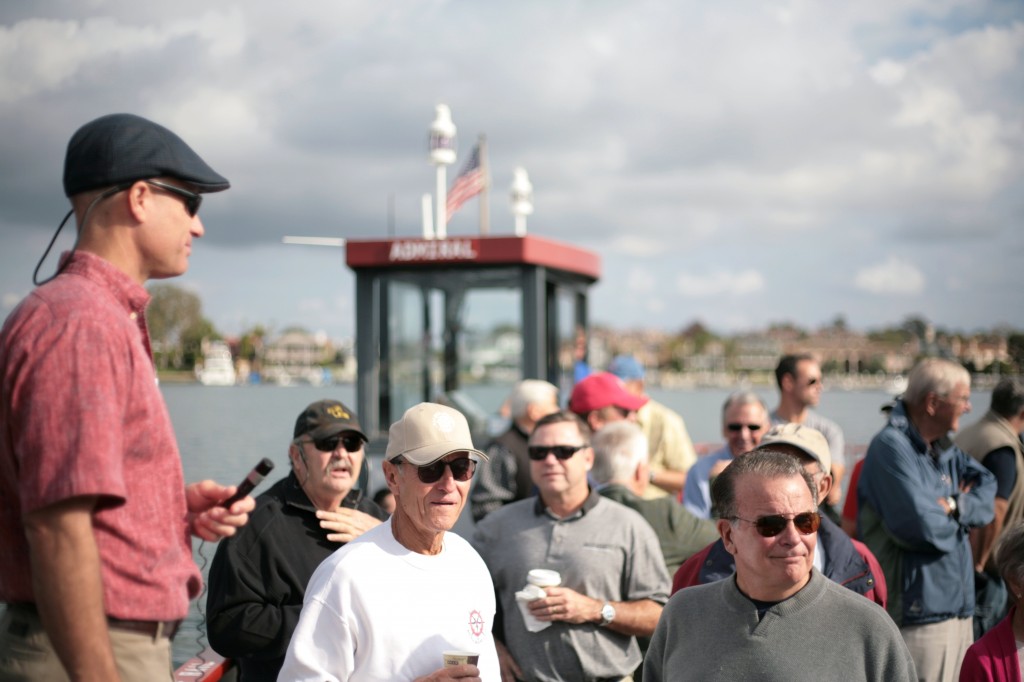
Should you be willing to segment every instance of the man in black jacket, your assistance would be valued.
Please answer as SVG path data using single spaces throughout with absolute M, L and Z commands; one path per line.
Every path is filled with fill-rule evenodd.
M 336 400 L 323 400 L 312 403 L 298 416 L 289 450 L 291 472 L 258 497 L 248 525 L 228 542 L 221 542 L 210 569 L 207 615 L 210 643 L 218 653 L 239 660 L 242 682 L 276 680 L 301 611 L 306 585 L 318 565 L 338 548 L 384 520 L 387 516 L 355 487 L 364 459 L 365 436 L 353 412 Z

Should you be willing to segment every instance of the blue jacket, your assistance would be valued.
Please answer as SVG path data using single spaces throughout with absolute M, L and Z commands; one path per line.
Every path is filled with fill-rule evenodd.
M 899 626 L 928 624 L 972 616 L 974 609 L 974 566 L 969 540 L 969 528 L 987 524 L 993 519 L 996 481 L 992 473 L 967 455 L 945 437 L 932 444 L 934 455 L 908 418 L 905 405 L 899 400 L 893 410 L 888 423 L 873 439 L 868 448 L 857 490 L 859 507 L 858 526 L 862 538 L 882 565 L 889 591 L 889 613 Z M 938 499 L 952 496 L 957 503 L 957 513 L 947 514 Z

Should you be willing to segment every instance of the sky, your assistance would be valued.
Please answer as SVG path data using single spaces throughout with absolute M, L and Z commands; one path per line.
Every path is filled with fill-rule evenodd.
M 449 182 L 483 133 L 489 154 L 491 234 L 513 232 L 509 195 L 514 167 L 526 168 L 535 193 L 528 231 L 595 251 L 602 258 L 602 279 L 591 291 L 590 320 L 614 328 L 677 331 L 696 321 L 724 334 L 789 322 L 813 330 L 842 316 L 849 327 L 867 331 L 919 316 L 949 330 L 1021 327 L 1024 310 L 1024 4 L 1018 0 L 797 0 L 481 2 L 439 0 L 149 3 L 96 0 L 0 3 L 0 318 L 31 290 L 32 271 L 68 206 L 60 181 L 66 141 L 82 123 L 111 112 L 135 112 L 173 129 L 233 185 L 229 191 L 207 196 L 200 213 L 207 234 L 194 245 L 188 274 L 169 282 L 195 292 L 216 329 L 230 336 L 258 324 L 276 331 L 295 325 L 340 339 L 354 335 L 354 279 L 339 248 L 283 245 L 285 234 L 361 239 L 420 235 L 421 196 L 435 189 L 426 138 L 438 103 L 448 104 L 458 130 L 458 160 L 448 171 Z M 478 234 L 478 203 L 473 198 L 450 221 L 449 237 Z M 64 228 L 57 250 L 69 248 L 72 229 Z M 51 255 L 41 272 L 52 273 L 57 261 Z

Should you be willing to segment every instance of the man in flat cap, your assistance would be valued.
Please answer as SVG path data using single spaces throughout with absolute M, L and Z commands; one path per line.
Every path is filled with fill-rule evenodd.
M 338 400 L 319 400 L 309 405 L 297 418 L 288 453 L 292 468 L 290 473 L 257 498 L 249 523 L 234 536 L 219 544 L 210 570 L 207 620 L 210 644 L 219 654 L 239 660 L 241 682 L 276 681 L 298 619 L 307 585 L 316 567 L 342 545 L 381 523 L 388 516 L 356 486 L 364 462 L 366 438 L 354 413 Z
M 178 447 L 156 377 L 145 319 L 146 281 L 185 273 L 193 240 L 205 232 L 197 213 L 203 193 L 225 190 L 230 185 L 173 132 L 139 116 L 116 114 L 99 118 L 80 128 L 68 142 L 63 183 L 78 225 L 75 248 L 63 255 L 56 275 L 34 290 L 7 318 L 0 335 L 0 551 L 0 600 L 9 604 L 0 624 L 0 678 L 7 680 L 169 680 L 171 676 L 171 639 L 201 587 L 201 574 L 192 559 L 191 534 L 212 541 L 231 534 L 244 523 L 255 502 L 248 496 L 225 508 L 220 506 L 236 489 L 206 481 L 185 486 Z
M 495 593 L 484 561 L 463 538 L 450 532 L 465 505 L 477 462 L 487 457 L 473 446 L 467 421 L 461 413 L 447 406 L 422 402 L 408 409 L 391 427 L 383 468 L 386 483 L 396 498 L 396 508 L 390 519 L 339 549 L 316 570 L 307 587 L 304 604 L 280 674 L 281 680 L 319 682 L 329 680 L 500 679 L 496 651 L 491 632 L 495 614 Z M 475 657 L 447 668 L 445 663 L 448 651 L 464 651 Z

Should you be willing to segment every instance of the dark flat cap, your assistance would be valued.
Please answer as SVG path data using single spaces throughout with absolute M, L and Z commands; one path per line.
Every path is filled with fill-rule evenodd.
M 215 171 L 177 135 L 166 128 L 139 116 L 121 113 L 107 115 L 96 119 L 80 127 L 69 141 L 65 161 L 63 183 L 67 197 L 89 190 L 155 177 L 168 177 L 178 179 L 193 186 L 200 192 L 218 192 L 229 188 L 229 181 Z

